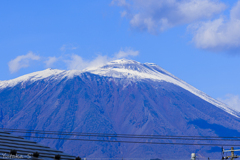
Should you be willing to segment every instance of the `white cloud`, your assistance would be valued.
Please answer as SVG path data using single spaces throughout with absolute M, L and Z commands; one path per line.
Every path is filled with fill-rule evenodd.
M 66 49 L 66 45 L 62 45 L 60 49 L 61 51 L 65 51 Z
M 76 54 L 74 54 L 70 55 L 69 59 L 65 59 L 64 61 L 67 66 L 68 69 L 73 70 L 79 70 L 90 69 L 94 69 L 96 68 L 104 65 L 110 61 L 122 58 L 126 58 L 130 56 L 137 56 L 139 53 L 139 51 L 135 51 L 132 49 L 126 48 L 128 49 L 122 50 L 122 49 L 112 57 L 105 56 L 99 55 L 95 58 L 92 60 L 85 60 L 80 56 Z
M 73 69 L 77 70 L 81 70 L 85 68 L 86 66 L 86 62 L 83 61 L 82 57 L 79 56 L 75 54 L 72 54 L 70 59 L 68 60 L 64 60 L 64 61 L 66 64 L 68 69 L 72 70 Z
M 106 56 L 104 56 L 98 55 L 96 58 L 89 62 L 87 67 L 85 68 L 90 69 L 92 69 L 102 66 L 108 62 L 112 60 L 112 59 Z
M 231 9 L 230 14 L 230 18 L 227 20 L 222 17 L 219 18 L 212 21 L 204 22 L 193 25 L 188 26 L 193 32 L 194 36 L 192 41 L 195 43 L 196 47 L 204 49 L 207 49 L 219 51 L 229 51 L 234 50 L 240 48 L 240 30 L 239 32 L 240 26 L 240 1 L 238 1 L 236 5 Z
M 137 56 L 139 53 L 139 51 L 136 51 L 130 48 L 126 48 L 125 50 L 122 49 L 118 52 L 113 55 L 113 57 L 109 57 L 105 55 L 98 55 L 94 58 L 91 60 L 86 60 L 84 59 L 80 56 L 76 54 L 65 54 L 61 56 L 57 57 L 56 56 L 50 57 L 41 57 L 42 61 L 41 62 L 45 63 L 45 66 L 49 68 L 50 67 L 52 67 L 54 63 L 56 65 L 53 66 L 60 66 L 60 68 L 65 68 L 62 66 L 66 66 L 67 69 L 74 70 L 94 69 L 103 65 L 111 61 L 122 58 L 126 58 L 130 56 Z M 10 72 L 13 73 L 18 71 L 19 69 L 29 67 L 30 61 L 36 60 L 40 60 L 40 56 L 38 56 L 31 52 L 27 53 L 29 54 L 19 56 L 12 60 L 8 63 Z M 45 61 L 42 60 L 45 59 Z
M 36 55 L 32 52 L 27 53 L 29 54 L 18 56 L 14 59 L 9 62 L 8 64 L 10 72 L 12 73 L 16 72 L 22 68 L 26 68 L 29 67 L 29 62 L 32 60 L 39 60 L 40 58 L 40 57 Z
M 122 49 L 114 56 L 118 59 L 121 58 L 125 58 L 129 56 L 137 56 L 139 53 L 139 51 L 135 51 L 131 49 L 127 48 L 126 50 L 122 50 Z
M 61 51 L 65 52 L 67 50 L 74 50 L 78 48 L 79 47 L 74 46 L 70 44 L 68 45 L 65 44 L 61 46 L 60 49 Z
M 218 14 L 223 11 L 226 7 L 225 5 L 217 0 L 130 0 L 127 2 L 124 0 L 113 0 L 111 4 L 115 4 L 124 8 L 124 12 L 121 12 L 121 16 L 124 16 L 130 19 L 130 23 L 132 27 L 141 30 L 146 30 L 151 33 L 157 33 L 178 25 L 191 23 L 200 20 L 212 18 L 214 15 Z
M 80 56 L 75 54 L 72 54 L 70 57 L 70 59 L 64 61 L 66 64 L 68 69 L 73 70 L 78 70 L 89 69 L 93 69 L 103 65 L 110 61 L 108 57 L 107 56 L 103 56 L 99 55 L 94 59 L 90 61 L 88 60 L 82 60 L 84 59 Z
M 226 105 L 230 105 L 228 106 L 235 110 L 240 111 L 240 97 L 238 95 L 226 94 L 228 95 L 224 95 L 226 96 L 222 98 L 218 98 L 218 100 L 223 101 L 221 102 L 228 104 Z
M 122 6 L 126 7 L 130 5 L 125 1 L 127 0 L 112 0 L 111 5 L 115 5 Z
M 55 56 L 53 57 L 49 57 L 47 58 L 49 59 L 44 62 L 46 65 L 46 67 L 50 67 L 59 59 L 55 57 Z

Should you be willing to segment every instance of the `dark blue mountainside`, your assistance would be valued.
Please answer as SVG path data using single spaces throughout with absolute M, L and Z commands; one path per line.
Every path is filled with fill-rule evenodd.
M 224 104 L 215 100 L 164 70 L 158 66 L 148 63 L 143 64 L 129 60 L 118 60 L 109 63 L 102 67 L 80 71 L 66 71 L 49 69 L 42 71 L 33 73 L 8 81 L 0 81 L 0 127 L 7 128 L 37 130 L 92 133 L 131 134 L 145 135 L 212 136 L 240 136 L 240 124 L 239 113 L 230 109 Z M 61 150 L 69 154 L 84 157 L 115 157 L 120 158 L 124 157 L 135 158 L 162 158 L 166 157 L 175 158 L 180 156 L 183 158 L 189 158 L 192 152 L 196 152 L 199 157 L 221 157 L 220 153 L 221 151 L 220 146 L 161 145 L 155 144 L 111 143 L 92 141 L 81 141 L 41 139 L 31 139 L 47 146 Z M 109 137 L 102 138 L 100 137 L 87 137 L 87 139 L 112 140 L 125 140 L 170 143 L 192 143 L 196 144 L 209 142 L 197 140 L 193 141 L 182 141 L 170 139 L 157 140 L 145 139 L 140 140 L 136 139 L 125 139 Z M 73 139 L 85 137 L 64 136 L 60 136 Z M 209 143 L 227 143 L 223 142 L 213 141 Z M 239 144 L 237 142 L 228 144 Z M 20 134 L 23 135 L 32 135 L 30 134 Z M 35 135 L 41 137 L 44 135 Z

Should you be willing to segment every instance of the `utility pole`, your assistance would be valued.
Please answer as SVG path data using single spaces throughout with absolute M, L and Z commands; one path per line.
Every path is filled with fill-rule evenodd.
M 222 157 L 222 160 L 231 158 L 231 160 L 234 160 L 235 158 L 239 158 L 240 156 L 236 155 L 234 155 L 234 151 L 240 151 L 238 148 L 238 150 L 234 150 L 233 146 L 232 148 L 231 146 L 231 150 L 225 150 L 223 149 L 222 151 L 224 155 L 224 152 L 231 152 L 231 156 Z
M 231 147 L 231 154 L 232 160 L 234 160 L 234 149 L 235 148 Z

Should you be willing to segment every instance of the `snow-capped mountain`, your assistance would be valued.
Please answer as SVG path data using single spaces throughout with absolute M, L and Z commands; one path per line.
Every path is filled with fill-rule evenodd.
M 2 127 L 9 128 L 39 130 L 49 130 L 73 132 L 96 133 L 138 134 L 159 135 L 193 135 L 197 136 L 201 135 L 212 136 L 235 136 L 239 134 L 240 129 L 239 112 L 232 110 L 226 105 L 214 99 L 166 71 L 157 65 L 150 63 L 140 63 L 135 61 L 122 59 L 110 62 L 105 65 L 95 69 L 87 69 L 83 71 L 49 69 L 29 74 L 7 81 L 0 81 L 0 120 Z M 76 141 L 37 139 L 37 141 L 64 151 L 67 153 L 87 157 L 132 157 L 161 158 L 168 155 L 181 156 L 189 157 L 190 153 L 198 151 L 199 155 L 204 156 L 213 155 L 214 149 L 210 147 L 188 146 L 156 145 L 120 143 L 88 142 L 85 141 L 80 143 Z M 161 140 L 165 142 L 173 142 L 173 140 Z

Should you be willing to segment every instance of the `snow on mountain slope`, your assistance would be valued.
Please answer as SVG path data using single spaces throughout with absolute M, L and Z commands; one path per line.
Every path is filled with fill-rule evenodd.
M 225 104 L 212 98 L 203 92 L 199 90 L 178 78 L 163 69 L 155 64 L 149 63 L 142 64 L 138 62 L 130 60 L 117 60 L 109 63 L 105 66 L 102 67 L 95 70 L 90 71 L 91 73 L 96 74 L 103 76 L 119 78 L 124 78 L 136 80 L 143 79 L 148 79 L 158 81 L 165 81 L 171 83 L 172 83 L 185 89 L 206 101 L 222 109 L 232 115 L 239 117 L 239 113 L 236 111 L 230 108 Z
M 144 64 L 131 60 L 120 59 L 122 60 L 117 60 L 110 62 L 103 66 L 96 69 L 87 69 L 83 71 L 75 70 L 69 70 L 69 71 L 53 69 L 47 69 L 42 71 L 36 72 L 19 77 L 18 78 L 6 81 L 0 81 L 0 89 L 3 89 L 7 87 L 12 87 L 20 83 L 26 82 L 28 81 L 32 82 L 43 79 L 62 80 L 60 79 L 66 78 L 68 79 L 86 72 L 90 72 L 90 73 L 102 76 L 116 78 L 122 78 L 126 80 L 135 81 L 143 80 L 159 81 L 163 81 L 174 84 L 181 87 L 197 96 L 206 101 L 237 117 L 240 117 L 240 113 L 230 108 L 225 104 L 212 98 L 201 91 L 192 86 L 178 78 L 173 75 L 155 64 L 151 63 L 144 63 Z
M 0 89 L 3 89 L 9 87 L 13 87 L 18 84 L 21 83 L 28 81 L 35 81 L 47 78 L 52 78 L 57 79 L 59 76 L 60 75 L 66 71 L 55 69 L 47 69 L 42 71 L 36 72 L 35 72 L 25 75 L 19 77 L 11 80 L 0 81 Z

